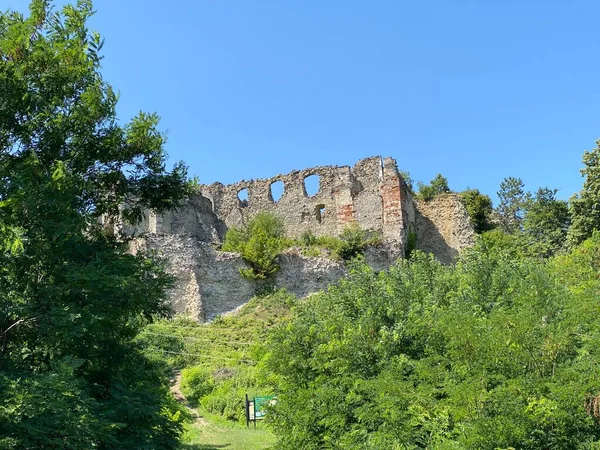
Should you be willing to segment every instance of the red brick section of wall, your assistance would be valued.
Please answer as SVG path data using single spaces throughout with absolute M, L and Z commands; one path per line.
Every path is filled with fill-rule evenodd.
M 350 223 L 354 221 L 354 209 L 352 204 L 345 204 L 347 205 L 342 205 L 338 208 L 337 212 L 338 222 L 342 224 Z
M 381 187 L 381 191 L 383 207 L 383 221 L 384 225 L 397 224 L 402 224 L 402 202 L 401 183 L 399 177 L 395 176 L 385 178 Z

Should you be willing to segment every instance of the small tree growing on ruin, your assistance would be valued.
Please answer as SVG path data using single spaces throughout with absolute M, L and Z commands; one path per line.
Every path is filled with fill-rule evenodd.
M 449 187 L 447 178 L 441 174 L 437 174 L 435 178 L 427 185 L 419 181 L 417 184 L 418 188 L 417 198 L 427 201 L 434 199 L 438 195 L 451 192 Z
M 266 279 L 279 270 L 276 258 L 285 245 L 284 232 L 284 225 L 282 219 L 269 212 L 261 212 L 254 217 L 244 226 L 240 228 L 230 228 L 226 234 L 222 249 L 224 251 L 238 252 L 252 268 L 240 270 L 241 275 L 250 279 Z

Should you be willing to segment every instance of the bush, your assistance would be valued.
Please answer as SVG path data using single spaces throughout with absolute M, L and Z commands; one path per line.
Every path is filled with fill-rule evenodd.
M 251 269 L 240 269 L 241 276 L 251 279 L 266 279 L 275 273 L 279 268 L 276 262 L 276 258 L 287 242 L 283 235 L 284 231 L 283 221 L 272 213 L 266 212 L 261 212 L 251 219 L 244 228 L 231 228 L 226 235 L 222 250 L 236 252 L 240 254 L 246 262 L 250 263 Z
M 472 224 L 476 233 L 480 234 L 493 228 L 491 221 L 491 216 L 493 211 L 492 202 L 489 196 L 480 193 L 480 191 L 476 189 L 467 189 L 459 195 L 469 215 Z
M 244 403 L 245 395 L 253 396 L 257 394 L 256 389 L 257 383 L 254 366 L 246 368 L 238 368 L 232 376 L 218 383 L 213 391 L 212 391 L 201 400 L 202 407 L 209 413 L 218 415 L 227 420 L 238 421 L 240 422 L 245 420 L 245 414 Z
M 195 366 L 193 367 L 182 369 L 181 390 L 183 394 L 190 403 L 195 406 L 198 405 L 201 399 L 212 392 L 215 387 L 215 383 L 209 370 L 201 366 Z
M 278 401 L 268 419 L 279 439 L 277 449 L 315 448 L 344 448 L 527 449 L 595 449 L 600 441 L 599 412 L 600 389 L 597 378 L 600 319 L 599 291 L 600 233 L 570 253 L 546 261 L 515 255 L 509 235 L 498 230 L 485 233 L 474 247 L 466 250 L 455 266 L 446 266 L 416 250 L 410 261 L 402 260 L 388 270 L 378 273 L 358 262 L 351 263 L 348 277 L 300 303 L 291 320 L 272 330 L 263 364 L 277 393 Z
M 329 257 L 333 259 L 348 261 L 363 253 L 365 248 L 369 245 L 376 245 L 381 243 L 381 238 L 377 233 L 364 230 L 360 227 L 358 223 L 354 222 L 343 230 L 339 237 L 327 236 L 322 236 L 318 237 L 309 231 L 303 233 L 299 241 L 303 247 L 302 252 L 305 256 L 321 256 L 321 249 L 325 249 L 329 251 Z

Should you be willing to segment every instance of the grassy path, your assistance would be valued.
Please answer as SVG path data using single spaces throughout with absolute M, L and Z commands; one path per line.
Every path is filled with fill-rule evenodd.
M 214 450 L 218 449 L 237 450 L 259 450 L 266 449 L 275 443 L 275 437 L 263 426 L 258 425 L 256 429 L 218 423 L 205 418 L 201 418 L 189 425 L 183 437 L 182 442 L 181 449 L 194 450 Z
M 259 450 L 266 449 L 275 443 L 275 438 L 264 425 L 259 423 L 257 427 L 245 427 L 237 424 L 225 422 L 209 416 L 201 416 L 196 409 L 186 406 L 195 419 L 192 423 L 187 425 L 182 439 L 181 450 L 214 450 L 218 449 L 237 450 Z M 185 404 L 185 399 L 180 390 L 181 373 L 176 371 L 171 390 L 176 399 Z

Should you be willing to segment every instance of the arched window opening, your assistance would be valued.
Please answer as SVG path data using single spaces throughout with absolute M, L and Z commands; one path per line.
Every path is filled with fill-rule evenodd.
M 313 174 L 304 178 L 304 186 L 306 195 L 310 197 L 314 196 L 318 194 L 320 189 L 320 178 L 318 174 Z
M 270 190 L 271 198 L 274 202 L 278 202 L 283 195 L 284 193 L 284 184 L 281 180 L 277 180 L 270 184 Z
M 238 198 L 240 202 L 240 207 L 247 207 L 248 205 L 248 189 L 246 188 L 244 188 L 239 191 L 238 192 Z

